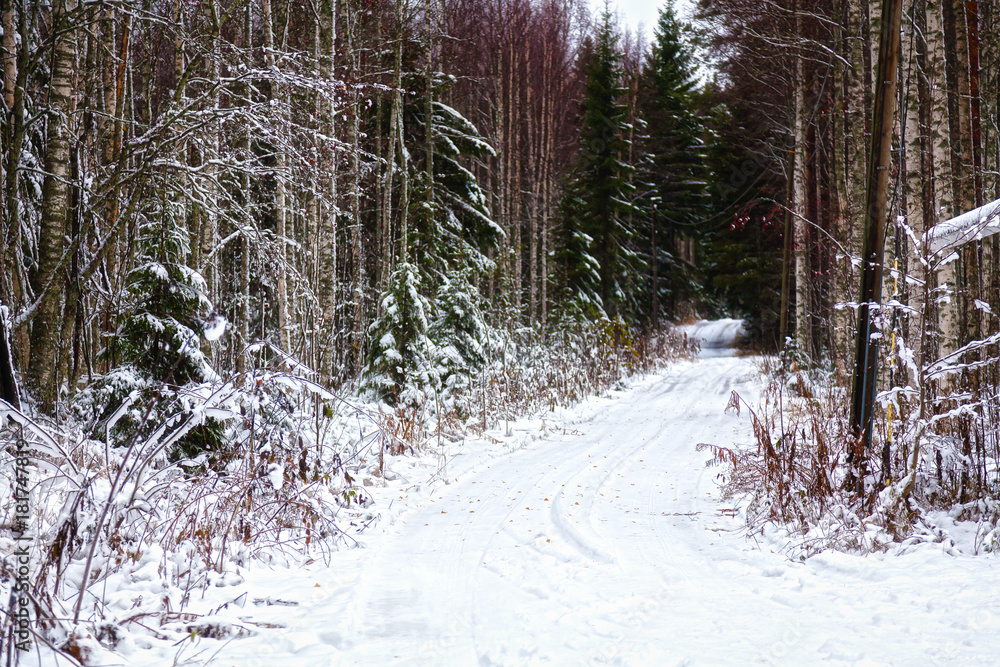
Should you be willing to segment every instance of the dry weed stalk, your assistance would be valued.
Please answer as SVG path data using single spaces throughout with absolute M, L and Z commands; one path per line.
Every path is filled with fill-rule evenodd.
M 263 373 L 239 377 L 216 387 L 178 388 L 176 403 L 156 408 L 167 420 L 150 429 L 138 430 L 125 447 L 87 438 L 81 430 L 36 423 L 22 413 L 5 415 L 21 428 L 2 430 L 3 456 L 8 458 L 11 438 L 28 438 L 32 454 L 32 591 L 35 640 L 67 655 L 86 652 L 86 637 L 115 635 L 98 627 L 126 625 L 158 617 L 161 624 L 180 618 L 194 591 L 208 586 L 213 577 L 261 556 L 295 559 L 306 553 L 324 558 L 339 543 L 352 540 L 348 525 L 368 521 L 366 492 L 356 487 L 341 454 L 358 455 L 332 438 L 332 429 L 315 427 L 316 416 L 297 409 L 296 393 L 310 393 L 318 388 L 293 376 Z M 147 601 L 127 619 L 118 618 L 104 601 L 109 581 L 152 564 L 165 587 L 165 596 Z M 227 427 L 227 448 L 190 459 L 172 457 L 172 445 L 210 416 Z M 371 419 L 323 391 L 326 415 L 342 421 Z M 154 408 L 144 407 L 147 418 Z

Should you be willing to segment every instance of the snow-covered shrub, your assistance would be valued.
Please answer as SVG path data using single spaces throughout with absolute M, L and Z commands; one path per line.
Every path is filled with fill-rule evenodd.
M 848 416 L 850 394 L 848 388 L 836 384 L 832 369 L 802 368 L 801 359 L 792 353 L 763 362 L 762 372 L 769 380 L 760 406 L 748 406 L 734 393 L 729 409 L 750 411 L 757 446 L 750 449 L 731 449 L 711 446 L 715 463 L 724 465 L 723 488 L 726 495 L 744 500 L 749 529 L 759 531 L 769 522 L 788 532 L 788 550 L 804 556 L 826 548 L 865 552 L 919 541 L 944 539 L 928 517 L 931 511 L 948 511 L 983 524 L 982 551 L 991 548 L 997 516 L 995 499 L 997 470 L 995 453 L 985 446 L 965 446 L 952 419 L 970 419 L 969 433 L 974 433 L 978 413 L 957 408 L 923 421 L 911 404 L 915 391 L 904 388 L 881 393 L 882 409 L 875 418 L 873 447 L 865 451 L 853 433 Z M 970 502 L 962 496 L 978 485 L 980 497 Z M 979 479 L 968 471 L 977 458 L 981 463 L 975 466 Z
M 435 348 L 428 335 L 429 327 L 427 312 L 430 306 L 420 292 L 420 277 L 415 265 L 400 261 L 390 279 L 389 289 L 381 300 L 381 315 L 370 325 L 369 334 L 372 342 L 363 381 L 364 386 L 379 399 L 391 405 L 401 402 L 418 403 L 438 389 L 439 377 L 434 366 Z
M 368 495 L 354 483 L 360 464 L 355 460 L 364 443 L 346 435 L 367 421 L 369 438 L 378 429 L 378 421 L 300 375 L 258 369 L 223 382 L 191 383 L 173 389 L 172 410 L 165 410 L 163 420 L 115 448 L 96 431 L 91 438 L 73 425 L 42 426 L 17 410 L 7 410 L 11 426 L 0 432 L 0 471 L 12 469 L 7 460 L 17 439 L 27 440 L 32 460 L 32 517 L 26 533 L 32 537 L 32 595 L 38 602 L 37 640 L 72 653 L 85 637 L 122 638 L 137 628 L 134 621 L 168 627 L 183 620 L 190 625 L 198 616 L 185 610 L 197 590 L 234 576 L 234 569 L 255 558 L 276 559 L 321 555 L 352 539 L 348 534 L 371 521 Z M 190 458 L 166 456 L 209 418 L 223 426 L 229 456 L 212 462 L 213 451 L 202 451 Z M 158 595 L 122 606 L 130 581 L 156 580 Z M 12 485 L 0 484 L 0 499 L 6 507 Z
M 176 418 L 183 419 L 197 405 L 181 387 L 207 385 L 219 380 L 201 349 L 199 334 L 212 311 L 204 279 L 192 269 L 176 263 L 147 262 L 130 273 L 126 292 L 127 304 L 118 329 L 105 348 L 104 356 L 114 366 L 113 370 L 80 393 L 74 400 L 74 408 L 92 437 L 106 440 L 114 446 L 126 446 L 133 438 L 148 438 L 161 423 Z M 166 454 L 174 458 L 192 457 L 203 451 L 218 453 L 226 449 L 225 426 L 216 416 L 200 419 Z
M 491 347 L 494 336 L 490 330 L 478 305 L 479 297 L 466 272 L 452 272 L 446 277 L 437 292 L 436 303 L 436 315 L 430 327 L 429 336 L 434 344 L 437 374 L 441 381 L 446 401 L 467 390 L 474 376 L 482 367 L 494 351 Z
M 527 414 L 572 405 L 591 395 L 610 389 L 630 374 L 649 371 L 666 362 L 696 353 L 697 345 L 684 337 L 667 330 L 642 335 L 608 319 L 594 322 L 580 319 L 564 322 L 545 336 L 540 329 L 524 328 L 517 331 L 501 346 L 500 354 L 489 360 L 473 384 L 467 398 L 468 414 L 478 415 L 477 422 L 482 428 Z
M 848 455 L 845 418 L 835 408 L 836 403 L 813 392 L 821 391 L 799 371 L 774 371 L 759 406 L 748 406 L 734 391 L 726 411 L 749 412 L 757 446 L 752 450 L 739 450 L 703 445 L 712 450 L 715 463 L 727 464 L 729 468 L 724 474 L 723 490 L 727 497 L 744 496 L 749 502 L 748 521 L 756 526 L 769 521 L 792 524 L 803 529 L 834 505 L 843 501 L 839 494 L 845 480 L 842 466 Z M 788 385 L 799 387 L 795 392 L 789 391 Z M 772 367 L 765 360 L 765 372 Z

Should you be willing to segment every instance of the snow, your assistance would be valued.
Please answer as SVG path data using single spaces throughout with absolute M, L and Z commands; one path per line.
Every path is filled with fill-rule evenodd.
M 227 327 L 228 323 L 224 316 L 217 312 L 212 314 L 208 320 L 204 323 L 203 330 L 204 337 L 209 341 L 215 341 L 222 337 Z
M 284 479 L 285 469 L 283 465 L 276 463 L 271 463 L 269 469 L 268 474 L 269 480 L 275 490 L 281 490 L 284 483 Z
M 1000 232 L 1000 199 L 936 225 L 927 232 L 930 253 L 939 253 L 946 250 L 950 251 L 963 244 L 971 241 L 980 240 Z
M 739 502 L 720 498 L 715 474 L 696 444 L 752 445 L 749 417 L 724 412 L 732 391 L 755 404 L 762 383 L 753 358 L 735 356 L 730 346 L 740 329 L 736 320 L 684 328 L 703 341 L 700 360 L 681 363 L 569 410 L 546 412 L 463 442 L 441 442 L 433 452 L 387 459 L 387 478 L 363 477 L 381 521 L 357 537 L 362 547 L 332 553 L 329 562 L 308 561 L 297 566 L 253 564 L 192 597 L 190 612 L 214 612 L 196 623 L 215 639 L 193 636 L 184 622 L 155 636 L 134 636 L 103 655 L 104 663 L 137 665 L 210 664 L 219 666 L 408 665 L 705 665 L 768 664 L 895 665 L 994 664 L 1000 649 L 1000 585 L 996 558 L 961 551 L 969 527 L 941 518 L 961 538 L 913 545 L 894 553 L 863 556 L 826 551 L 804 561 L 791 561 L 781 552 L 788 533 L 774 528 L 748 536 Z M 137 563 L 132 594 L 114 580 L 109 587 L 116 599 L 157 589 Z
M 704 321 L 676 327 L 677 332 L 699 341 L 702 358 L 720 356 L 728 356 L 732 354 L 732 348 L 743 329 L 743 321 L 736 319 L 722 319 L 714 321 Z

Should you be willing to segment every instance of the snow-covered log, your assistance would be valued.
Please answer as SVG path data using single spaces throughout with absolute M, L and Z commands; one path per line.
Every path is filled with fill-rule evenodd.
M 980 240 L 1000 232 L 1000 199 L 936 225 L 928 231 L 927 243 L 931 253 L 935 254 L 941 251 L 953 249 L 971 241 Z

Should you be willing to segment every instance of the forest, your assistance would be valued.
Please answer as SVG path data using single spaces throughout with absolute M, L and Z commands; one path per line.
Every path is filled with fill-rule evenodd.
M 753 407 L 757 451 L 714 448 L 733 492 L 756 494 L 760 519 L 813 526 L 832 509 L 863 538 L 868 519 L 901 538 L 919 524 L 922 507 L 952 507 L 976 519 L 1000 514 L 1000 235 L 1000 24 L 1000 8 L 993 0 L 903 0 L 895 69 L 881 304 L 858 303 L 884 3 L 855 0 L 699 0 L 689 18 L 666 1 L 648 35 L 621 26 L 611 4 L 593 9 L 585 0 L 3 0 L 0 206 L 0 425 L 12 499 L 23 486 L 12 462 L 34 450 L 31 476 L 49 476 L 31 521 L 3 517 L 12 534 L 42 542 L 35 579 L 37 613 L 77 623 L 88 615 L 81 592 L 67 613 L 44 612 L 87 579 L 66 572 L 119 567 L 148 543 L 201 555 L 210 570 L 257 553 L 257 544 L 308 545 L 369 521 L 361 468 L 425 443 L 575 400 L 692 349 L 671 327 L 704 318 L 742 317 L 746 349 L 767 355 L 773 402 Z M 848 422 L 860 311 L 872 311 L 879 352 L 874 437 L 863 445 Z M 209 533 L 199 518 L 216 511 L 231 518 Z M 242 517 L 239 507 L 276 509 Z M 163 510 L 155 528 L 144 516 Z

